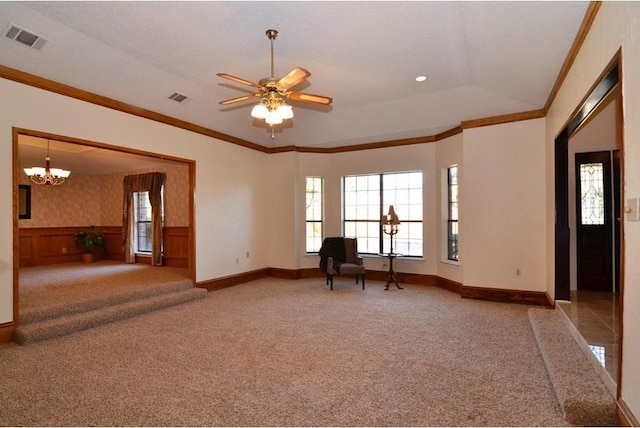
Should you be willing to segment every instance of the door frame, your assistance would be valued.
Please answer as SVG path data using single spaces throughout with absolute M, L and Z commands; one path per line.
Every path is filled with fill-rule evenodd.
M 188 235 L 189 246 L 188 265 L 187 269 L 189 278 L 196 284 L 196 265 L 195 228 L 195 187 L 196 161 L 183 158 L 103 143 L 29 129 L 13 127 L 12 131 L 13 171 L 13 268 L 13 330 L 20 325 L 19 306 L 19 244 L 18 185 L 21 172 L 18 155 L 20 135 L 25 135 L 42 138 L 62 141 L 72 144 L 88 146 L 112 151 L 145 156 L 151 158 L 171 160 L 188 166 L 189 218 L 190 223 Z
M 595 115 L 606 98 L 612 94 L 617 87 L 621 87 L 620 64 L 619 53 L 614 59 L 558 135 L 555 141 L 555 210 L 556 214 L 555 229 L 555 292 L 555 300 L 570 300 L 570 241 L 569 216 L 569 193 L 568 189 L 569 179 L 568 143 L 571 136 L 579 129 L 587 123 L 589 119 Z M 622 90 L 618 96 L 619 109 L 618 120 L 622 117 Z M 621 139 L 621 157 L 623 160 L 623 143 Z
M 620 187 L 624 189 L 624 141 L 623 128 L 624 122 L 622 65 L 622 51 L 618 50 L 615 55 L 568 120 L 555 139 L 555 208 L 556 216 L 554 236 L 555 237 L 554 266 L 554 290 L 555 300 L 569 300 L 570 292 L 569 276 L 570 272 L 570 260 L 568 210 L 568 143 L 571 136 L 593 116 L 597 113 L 603 101 L 615 91 L 617 95 L 618 110 L 616 121 L 618 125 L 618 133 L 617 137 L 620 143 Z M 618 349 L 619 353 L 617 377 L 616 381 L 617 389 L 616 399 L 621 396 L 622 353 L 624 331 L 624 263 L 625 259 L 624 222 L 620 220 L 620 245 L 621 251 L 618 267 L 620 271 L 619 314 L 620 319 Z M 621 195 L 621 204 L 624 200 L 624 195 Z

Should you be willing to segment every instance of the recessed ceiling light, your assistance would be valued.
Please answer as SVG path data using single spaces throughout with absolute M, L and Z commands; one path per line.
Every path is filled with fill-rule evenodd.
M 427 80 L 427 76 L 423 75 L 419 75 L 421 76 L 418 76 L 414 79 L 418 82 L 423 82 Z

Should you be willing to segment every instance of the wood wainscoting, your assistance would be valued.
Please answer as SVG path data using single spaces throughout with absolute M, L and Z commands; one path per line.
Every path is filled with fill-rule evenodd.
M 74 234 L 79 231 L 87 229 L 84 227 L 64 227 L 62 228 L 23 228 L 19 229 L 19 267 L 26 267 L 71 262 L 81 260 L 81 251 L 74 241 Z
M 86 227 L 63 227 L 59 228 L 19 228 L 19 267 L 27 267 L 80 261 L 82 253 L 74 241 L 74 234 L 79 231 L 86 230 Z M 187 268 L 189 260 L 189 227 L 164 227 L 164 262 L 165 266 Z M 103 259 L 119 261 L 124 261 L 124 253 L 122 249 L 122 227 L 118 226 L 97 227 L 106 242 L 106 252 L 102 255 Z

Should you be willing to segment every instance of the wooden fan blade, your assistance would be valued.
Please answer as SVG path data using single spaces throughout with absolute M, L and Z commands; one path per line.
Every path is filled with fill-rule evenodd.
M 253 87 L 259 89 L 262 87 L 256 83 L 228 74 L 224 73 L 217 73 L 217 76 L 231 80 L 235 82 Z
M 251 94 L 238 97 L 218 102 L 220 103 L 218 104 L 225 105 L 226 105 L 246 100 L 257 97 L 261 95 L 260 93 L 254 93 L 256 94 Z
M 327 97 L 325 96 L 307 93 L 299 92 L 292 92 L 288 95 L 290 99 L 298 101 L 311 102 L 327 105 L 330 105 L 333 101 L 331 97 Z
M 277 86 L 285 89 L 289 89 L 297 85 L 310 76 L 312 74 L 307 70 L 303 68 L 296 67 L 278 81 Z

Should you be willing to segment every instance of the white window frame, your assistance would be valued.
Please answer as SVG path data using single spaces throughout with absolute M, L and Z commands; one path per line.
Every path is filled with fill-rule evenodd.
M 424 258 L 424 206 L 423 202 L 424 184 L 424 174 L 421 170 L 409 171 L 342 176 L 342 226 L 344 236 L 357 237 L 359 252 L 363 254 L 376 254 L 387 253 L 390 249 L 390 236 L 384 233 L 380 220 L 383 214 L 387 214 L 390 205 L 393 205 L 401 223 L 398 234 L 394 236 L 394 252 L 402 254 L 406 257 Z
M 450 262 L 459 263 L 459 174 L 460 170 L 458 164 L 449 166 L 446 170 L 445 180 L 446 195 L 445 228 L 444 233 L 446 245 L 445 250 L 445 259 Z M 452 183 L 452 172 L 455 168 L 455 183 Z M 451 238 L 455 235 L 455 239 Z
M 322 177 L 314 176 L 309 176 L 305 178 L 305 249 L 307 254 L 314 254 L 318 253 L 321 247 L 324 234 L 324 181 Z

